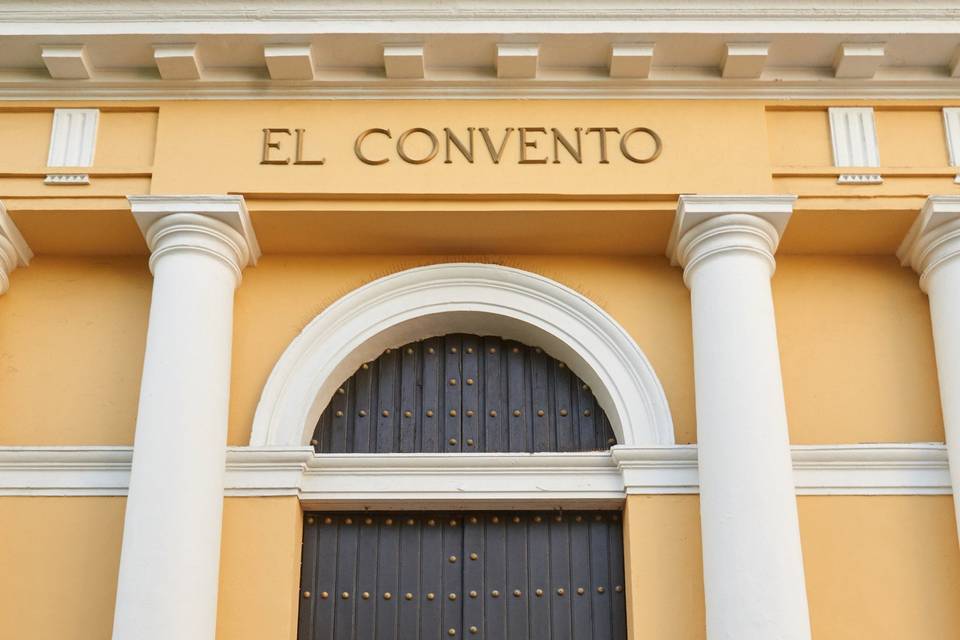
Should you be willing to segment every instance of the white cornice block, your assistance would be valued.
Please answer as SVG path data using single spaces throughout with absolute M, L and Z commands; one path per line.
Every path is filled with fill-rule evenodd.
M 50 167 L 87 167 L 93 164 L 99 116 L 99 109 L 54 109 L 47 164 Z
M 677 212 L 668 241 L 667 254 L 674 266 L 678 265 L 677 246 L 686 233 L 701 223 L 715 217 L 731 214 L 746 214 L 758 217 L 771 224 L 776 232 L 778 243 L 785 230 L 793 211 L 796 195 L 754 195 L 732 196 L 682 195 L 679 200 Z
M 960 78 L 960 46 L 958 46 L 955 51 L 953 56 L 949 64 L 949 70 L 951 77 L 956 78 Z
M 307 45 L 265 45 L 264 50 L 264 55 L 270 76 L 273 80 L 314 80 L 314 64 L 311 47 Z
M 858 107 L 854 108 L 841 107 L 828 109 L 834 163 L 834 167 L 880 167 L 879 151 L 873 108 L 867 107 Z
M 170 45 L 154 45 L 154 59 L 162 79 L 167 80 L 193 80 L 200 79 L 202 73 L 201 66 L 196 49 L 196 44 L 174 44 Z
M 43 46 L 41 54 L 42 59 L 51 77 L 55 79 L 89 79 L 92 74 L 92 66 L 88 59 L 85 46 L 79 45 L 57 46 Z
M 243 237 L 248 246 L 251 264 L 256 264 L 260 256 L 261 252 L 244 199 L 238 195 L 203 195 L 169 196 L 158 195 L 156 196 L 128 196 L 132 212 L 138 226 L 145 237 L 153 224 L 165 216 L 180 213 L 188 213 L 206 216 L 228 225 Z
M 760 78 L 768 57 L 769 49 L 769 43 L 728 43 L 721 63 L 722 77 L 733 79 L 756 79 Z
M 0 201 L 0 237 L 4 238 L 9 244 L 13 247 L 16 259 L 16 266 L 24 267 L 29 265 L 30 260 L 33 258 L 33 253 L 13 221 L 10 217 L 3 203 Z
M 515 79 L 531 79 L 537 77 L 539 45 L 497 44 L 497 74 L 498 78 Z
M 649 78 L 654 52 L 654 44 L 616 44 L 612 46 L 609 67 L 609 77 L 614 78 Z
M 423 79 L 425 74 L 425 58 L 423 45 L 402 45 L 394 46 L 384 46 L 383 50 L 385 74 L 388 79 Z
M 838 48 L 834 61 L 834 72 L 836 78 L 851 79 L 872 79 L 883 61 L 885 56 L 885 45 L 879 44 L 844 43 Z

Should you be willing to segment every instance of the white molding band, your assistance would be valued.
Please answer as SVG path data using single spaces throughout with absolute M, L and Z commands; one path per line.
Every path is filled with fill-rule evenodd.
M 673 444 L 673 429 L 665 394 L 648 360 L 628 333 L 608 314 L 582 294 L 540 275 L 498 265 L 454 262 L 421 267 L 386 276 L 350 292 L 323 311 L 291 343 L 274 368 L 264 388 L 255 416 L 250 441 L 251 446 L 301 446 L 308 443 L 321 413 L 335 390 L 364 363 L 377 358 L 386 348 L 396 348 L 412 340 L 454 332 L 491 334 L 541 347 L 552 356 L 567 364 L 593 391 L 608 416 L 619 443 L 630 446 Z
M 954 488 L 960 490 L 960 334 L 957 329 L 960 325 L 960 235 L 960 196 L 930 196 L 904 240 L 897 254 L 904 266 L 911 266 L 919 275 L 920 288 L 928 294 L 947 450 Z M 960 533 L 960 491 L 955 491 L 954 498 L 958 530 Z
M 0 295 L 4 294 L 9 289 L 10 281 L 10 274 L 18 267 L 28 266 L 33 254 L 20 232 L 7 212 L 4 204 L 0 200 Z
M 254 497 L 282 495 L 297 496 L 301 501 L 353 508 L 370 504 L 410 506 L 429 500 L 475 504 L 495 501 L 501 507 L 515 501 L 590 502 L 620 502 L 628 495 L 695 494 L 699 492 L 696 445 L 638 448 L 615 447 L 611 452 L 558 454 L 314 454 L 312 448 L 254 447 L 229 447 L 226 454 L 225 496 Z M 831 496 L 951 495 L 946 449 L 942 443 L 799 445 L 792 446 L 793 472 L 797 494 Z M 0 496 L 126 496 L 133 448 L 127 446 L 0 447 Z

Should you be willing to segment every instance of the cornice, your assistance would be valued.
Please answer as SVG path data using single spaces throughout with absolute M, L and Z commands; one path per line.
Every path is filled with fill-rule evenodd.
M 560 454 L 446 454 L 316 455 L 311 448 L 233 447 L 227 449 L 225 494 L 229 496 L 297 495 L 303 502 L 345 508 L 363 506 L 418 505 L 539 504 L 580 503 L 614 505 L 633 494 L 695 494 L 699 492 L 696 445 L 636 448 L 616 446 L 609 452 Z M 939 443 L 853 445 L 796 445 L 792 447 L 794 474 L 798 495 L 950 495 L 951 489 L 945 446 Z M 0 447 L 0 496 L 42 496 L 127 495 L 132 447 L 66 447 Z
M 160 196 L 128 196 L 132 213 L 151 251 L 151 269 L 162 256 L 178 251 L 193 251 L 216 257 L 226 263 L 234 272 L 239 283 L 241 271 L 249 264 L 255 264 L 260 255 L 260 249 L 242 196 L 230 195 Z
M 920 276 L 920 286 L 926 292 L 930 275 L 940 266 L 960 255 L 960 196 L 937 195 L 928 197 L 919 215 L 911 227 L 897 251 L 897 255 L 902 265 L 912 267 Z
M 478 0 L 451 2 L 404 0 L 399 2 L 326 0 L 292 2 L 219 0 L 155 3 L 146 8 L 134 0 L 72 2 L 19 0 L 0 6 L 0 100 L 230 99 L 631 98 L 817 98 L 960 99 L 960 10 L 952 3 L 938 1 L 842 3 L 787 1 L 768 6 L 754 0 L 689 2 L 603 0 L 599 2 Z M 521 78 L 498 70 L 497 47 L 520 45 L 536 47 L 539 59 Z M 836 65 L 837 55 L 869 42 L 874 53 L 867 78 Z M 643 71 L 628 79 L 613 63 L 613 50 L 645 47 Z M 396 73 L 390 55 L 397 47 L 420 47 L 414 71 Z M 301 51 L 294 76 L 281 64 L 267 64 L 273 45 Z M 729 54 L 753 42 L 753 53 L 730 65 Z M 177 62 L 156 53 L 172 47 L 180 52 Z

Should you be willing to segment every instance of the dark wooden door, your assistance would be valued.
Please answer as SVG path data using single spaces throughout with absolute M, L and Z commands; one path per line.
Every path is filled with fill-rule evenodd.
M 299 627 L 299 640 L 404 640 L 464 638 L 527 640 L 618 640 L 626 638 L 626 609 L 621 519 L 618 512 L 536 512 L 346 513 L 306 513 L 305 517 Z
M 318 453 L 445 452 L 449 453 L 575 451 L 606 450 L 616 442 L 610 423 L 589 387 L 567 367 L 541 349 L 496 337 L 454 334 L 418 341 L 387 351 L 375 360 L 365 364 L 338 389 L 318 422 L 311 442 Z

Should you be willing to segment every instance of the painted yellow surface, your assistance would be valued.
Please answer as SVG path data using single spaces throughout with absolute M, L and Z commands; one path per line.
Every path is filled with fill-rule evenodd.
M 300 554 L 302 531 L 302 515 L 298 499 L 291 497 L 225 498 L 218 608 L 217 638 L 221 640 L 294 640 L 296 636 L 299 599 Z
M 881 165 L 885 167 L 941 167 L 949 165 L 946 135 L 942 111 L 937 109 L 919 110 L 893 110 L 879 109 L 875 113 L 878 141 L 881 157 Z
M 705 621 L 699 511 L 699 496 L 629 496 L 626 502 L 624 516 L 625 559 L 627 577 L 628 628 L 630 640 L 703 640 L 705 636 Z
M 115 497 L 0 497 L 0 614 L 0 637 L 27 640 L 82 640 L 103 639 L 111 637 L 123 523 L 125 498 Z
M 773 167 L 826 167 L 832 165 L 832 151 L 827 109 L 788 110 L 767 110 L 767 123 L 770 157 L 770 161 Z
M 818 640 L 945 640 L 957 637 L 960 624 L 960 558 L 951 496 L 830 497 L 808 496 L 798 499 L 808 597 L 814 638 Z
M 311 194 L 380 192 L 401 194 L 462 193 L 542 193 L 671 194 L 696 191 L 753 193 L 770 191 L 763 103 L 744 101 L 594 101 L 587 106 L 573 101 L 500 100 L 482 101 L 369 101 L 168 102 L 161 105 L 153 189 L 158 193 L 203 193 L 233 191 L 248 194 Z M 619 137 L 609 133 L 608 164 L 601 164 L 600 134 L 585 132 L 592 127 L 618 128 L 622 134 L 633 127 L 649 127 L 663 139 L 662 155 L 646 165 L 629 162 L 619 152 Z M 478 130 L 475 136 L 475 158 L 472 164 L 453 153 L 449 164 L 445 163 L 444 126 L 466 139 L 468 127 L 487 127 L 495 147 L 502 145 L 507 127 L 511 129 L 500 164 L 494 164 Z M 418 127 L 430 129 L 438 138 L 438 156 L 424 165 L 401 162 L 395 147 L 403 131 Z M 306 129 L 303 159 L 325 159 L 325 165 L 294 165 L 296 141 L 293 135 L 276 134 L 280 147 L 268 157 L 275 160 L 291 159 L 290 165 L 261 165 L 264 128 Z M 562 149 L 557 164 L 549 131 L 555 127 L 571 138 L 576 127 L 584 128 L 582 164 L 569 160 Z M 379 134 L 368 139 L 363 149 L 370 158 L 390 160 L 376 167 L 362 163 L 354 153 L 354 141 L 363 130 L 376 127 L 391 130 L 391 140 Z M 528 150 L 528 158 L 547 158 L 544 164 L 521 164 L 521 128 L 543 127 L 548 133 L 527 136 L 538 145 Z M 411 138 L 410 156 L 422 158 L 429 149 L 416 148 L 427 138 L 420 133 Z
M 928 303 L 918 286 L 915 272 L 901 267 L 894 257 L 828 257 L 780 256 L 773 284 L 784 385 L 791 438 L 794 443 L 839 443 L 938 441 L 944 440 Z
M 0 445 L 95 445 L 130 444 L 133 440 L 152 281 L 144 258 L 113 258 L 109 259 L 37 257 L 29 267 L 13 272 L 10 290 L 0 298 L 0 405 L 3 409 L 3 419 L 0 423 Z
M 368 256 L 265 256 L 257 267 L 246 271 L 236 301 L 229 442 L 234 445 L 248 444 L 253 417 L 260 393 L 276 361 L 304 326 L 331 303 L 361 285 L 393 272 L 442 261 L 474 261 L 491 262 L 539 273 L 581 292 L 611 314 L 632 335 L 649 359 L 664 387 L 674 420 L 677 442 L 686 443 L 695 441 L 691 329 L 688 292 L 682 282 L 680 270 L 670 267 L 665 258 L 641 258 L 578 256 Z
M 142 111 L 105 111 L 100 114 L 99 132 L 94 162 L 94 167 L 103 170 L 116 169 L 149 169 L 153 164 L 158 116 L 158 110 L 146 110 Z

